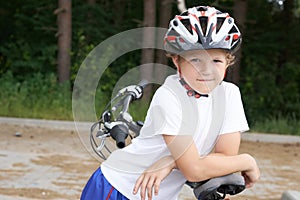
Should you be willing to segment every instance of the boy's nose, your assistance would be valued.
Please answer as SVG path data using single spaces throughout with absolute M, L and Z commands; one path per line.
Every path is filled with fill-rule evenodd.
M 202 65 L 198 67 L 198 71 L 202 74 L 204 75 L 208 74 L 212 74 L 211 73 L 213 69 L 212 70 L 213 66 L 211 64 L 207 63 L 203 63 Z

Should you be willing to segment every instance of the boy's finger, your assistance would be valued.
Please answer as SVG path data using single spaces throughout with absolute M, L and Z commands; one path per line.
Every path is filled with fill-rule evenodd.
M 153 187 L 155 179 L 155 177 L 150 177 L 149 181 L 148 182 L 147 187 L 148 199 L 151 200 L 152 199 Z
M 149 176 L 145 176 L 143 179 L 141 184 L 139 188 L 140 188 L 140 195 L 142 200 L 146 199 L 145 198 L 145 195 L 147 187 L 150 177 Z
M 159 188 L 161 181 L 160 179 L 156 179 L 155 183 L 154 184 L 154 192 L 157 197 L 159 190 Z
M 134 187 L 133 192 L 133 194 L 137 194 L 139 188 L 140 188 L 142 181 L 144 178 L 144 174 L 142 174 L 137 180 Z

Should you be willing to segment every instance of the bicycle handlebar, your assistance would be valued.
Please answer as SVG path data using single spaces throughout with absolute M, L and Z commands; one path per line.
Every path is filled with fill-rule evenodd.
M 110 134 L 112 138 L 116 141 L 116 146 L 119 148 L 124 148 L 125 146 L 125 141 L 128 136 L 129 132 L 128 131 L 128 126 L 127 128 L 126 124 L 122 123 L 118 123 L 118 124 L 113 126 L 110 130 Z
M 105 141 L 108 136 L 114 139 L 118 148 L 122 148 L 126 146 L 125 141 L 129 134 L 131 138 L 137 137 L 142 126 L 142 123 L 135 122 L 128 111 L 131 102 L 138 99 L 142 98 L 143 90 L 149 82 L 145 80 L 141 80 L 137 85 L 131 85 L 124 88 L 118 91 L 117 95 L 110 101 L 106 107 L 105 111 L 103 112 L 99 121 L 92 125 L 90 135 L 90 142 L 95 153 L 105 160 L 107 158 L 102 151 L 104 149 L 110 153 L 112 152 L 109 149 L 105 144 Z M 116 119 L 113 119 L 112 113 L 117 111 L 119 108 L 121 111 L 117 113 Z M 94 136 L 96 126 L 99 125 L 99 129 Z M 96 138 L 100 139 L 100 142 L 97 143 Z M 108 107 L 111 106 L 111 109 Z

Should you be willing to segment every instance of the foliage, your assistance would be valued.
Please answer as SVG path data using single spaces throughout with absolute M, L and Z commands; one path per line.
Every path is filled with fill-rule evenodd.
M 13 73 L 18 80 L 24 80 L 28 74 L 29 77 L 32 71 L 43 73 L 53 72 L 55 68 L 55 60 L 56 43 L 54 35 L 55 31 L 55 24 L 51 23 L 55 20 L 55 16 L 48 10 L 53 10 L 55 5 L 51 4 L 51 0 L 41 1 L 27 0 L 22 3 L 17 1 L 19 7 L 7 7 L 14 10 L 10 10 L 11 14 L 7 16 L 3 16 L 2 20 L 6 20 L 7 17 L 14 19 L 14 23 L 11 26 L 11 32 L 3 42 L 0 47 L 0 51 L 3 59 L 0 60 L 0 67 L 1 65 L 0 75 L 9 70 Z
M 266 119 L 261 121 L 254 122 L 252 127 L 250 131 L 255 132 L 272 133 L 283 134 L 300 135 L 300 128 L 299 130 L 300 125 L 300 121 L 295 119 L 296 118 L 289 118 L 289 119 L 278 117 L 280 118 L 275 119 L 275 118 L 270 119 Z
M 71 96 L 70 87 L 68 83 L 62 84 L 57 84 L 56 80 L 56 76 L 52 73 L 44 75 L 40 73 L 32 74 L 31 78 L 21 81 L 17 82 L 13 76 L 12 72 L 9 71 L 0 77 L 0 101 L 1 107 L 0 112 L 0 116 L 21 117 L 35 118 L 58 119 L 71 120 Z
M 300 38 L 293 33 L 299 32 L 299 20 L 292 18 L 282 17 L 287 10 L 283 11 L 271 12 L 273 8 L 266 2 L 257 0 L 249 2 L 248 21 L 246 33 L 244 41 L 243 56 L 243 64 L 241 70 L 241 76 L 243 79 L 241 86 L 247 114 L 252 125 L 258 121 L 270 121 L 269 119 L 275 120 L 288 119 L 299 120 L 300 106 L 300 84 L 299 80 L 300 74 L 300 70 L 299 61 L 300 57 L 294 44 L 299 44 Z M 291 31 L 282 31 L 282 28 L 286 28 Z M 266 12 L 255 12 L 262 9 Z
M 0 54 L 0 77 L 7 76 L 6 73 L 11 74 L 12 80 L 7 83 L 14 82 L 23 83 L 23 88 L 27 86 L 24 82 L 35 82 L 34 75 L 39 74 L 45 76 L 51 73 L 55 81 L 56 65 L 57 39 L 55 35 L 57 31 L 56 18 L 53 12 L 57 7 L 57 2 L 49 0 L 41 1 L 31 0 L 21 1 L 15 0 L 16 6 L 10 4 L 5 2 L 1 2 L 1 7 L 6 10 L 5 14 L 0 12 L 0 22 L 4 22 L 7 19 L 13 19 L 10 27 L 7 33 L 3 34 L 6 38 L 1 37 Z M 112 5 L 110 1 L 104 6 L 100 4 L 92 5 L 88 5 L 85 1 L 79 0 L 73 1 L 72 16 L 72 50 L 71 55 L 72 59 L 71 74 L 71 85 L 75 79 L 77 72 L 83 60 L 89 53 L 94 48 L 105 39 L 123 30 L 137 27 L 137 22 L 133 19 L 137 19 L 136 12 L 131 12 L 135 9 L 130 9 L 128 13 L 124 13 L 125 20 L 116 22 L 112 12 L 106 12 Z M 99 93 L 109 96 L 116 81 L 123 73 L 138 63 L 139 58 L 139 54 L 129 54 L 120 58 L 109 67 L 102 78 Z M 131 8 L 139 4 L 132 4 L 132 2 L 127 2 L 125 6 Z M 61 118 L 58 116 L 53 116 L 53 118 Z M 11 116 L 14 114 L 7 114 Z

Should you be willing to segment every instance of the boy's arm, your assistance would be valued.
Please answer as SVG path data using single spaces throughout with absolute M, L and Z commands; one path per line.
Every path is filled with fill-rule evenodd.
M 235 133 L 231 133 L 220 135 L 215 145 L 214 152 L 213 154 L 220 155 L 228 156 L 237 155 L 239 151 L 241 136 L 240 132 L 233 132 Z
M 144 199 L 147 191 L 148 198 L 152 199 L 152 190 L 157 195 L 159 188 L 160 182 L 170 173 L 172 169 L 177 168 L 191 172 L 193 177 L 199 178 L 196 180 L 199 181 L 240 171 L 242 171 L 246 179 L 248 179 L 248 186 L 250 186 L 258 179 L 259 173 L 255 160 L 250 155 L 244 154 L 236 156 L 240 145 L 240 132 L 225 134 L 220 136 L 215 146 L 215 152 L 203 158 L 200 157 L 194 143 L 189 136 L 164 136 L 169 148 L 172 153 L 172 157 L 168 156 L 161 159 L 155 163 L 142 174 L 137 181 L 134 188 L 134 194 L 136 194 L 140 188 L 141 198 Z M 201 172 L 201 169 L 205 171 L 212 171 L 206 169 L 211 169 L 217 172 L 207 173 Z M 195 167 L 196 163 L 204 166 L 201 168 Z M 185 162 L 184 166 L 179 166 L 181 162 Z M 201 176 L 193 176 L 200 172 Z M 185 171 L 181 172 L 186 176 Z M 189 161 L 181 161 L 186 159 Z M 223 157 L 229 157 L 227 159 Z M 174 160 L 175 157 L 176 163 Z
M 247 154 L 244 154 L 232 156 L 219 156 L 209 155 L 204 157 L 200 157 L 195 144 L 191 136 L 177 136 L 163 135 L 165 141 L 175 161 L 177 168 L 182 172 L 186 179 L 192 182 L 196 182 L 206 180 L 211 178 L 233 173 L 238 172 L 242 172 L 248 179 L 250 183 L 256 182 L 259 176 L 259 170 L 257 166 L 256 162 L 253 157 Z

